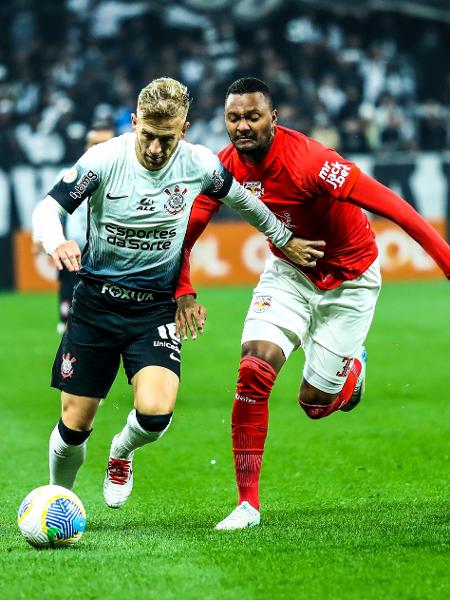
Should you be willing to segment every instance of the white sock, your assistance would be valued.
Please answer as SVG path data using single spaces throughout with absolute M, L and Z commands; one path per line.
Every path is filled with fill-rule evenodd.
M 87 439 L 81 445 L 70 445 L 65 443 L 60 434 L 59 429 L 57 424 L 51 434 L 49 445 L 49 460 L 50 484 L 60 485 L 68 489 L 72 489 L 79 469 L 85 460 L 86 454 Z
M 135 450 L 145 445 L 156 441 L 161 438 L 170 426 L 172 419 L 172 417 L 164 430 L 151 432 L 143 429 L 137 420 L 136 415 L 136 410 L 133 409 L 128 416 L 126 425 L 120 433 L 115 436 L 114 441 L 114 458 L 126 458 Z

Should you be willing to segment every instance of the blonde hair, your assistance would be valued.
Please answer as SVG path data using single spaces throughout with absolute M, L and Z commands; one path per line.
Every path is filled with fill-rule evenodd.
M 186 118 L 189 107 L 191 101 L 187 87 L 176 80 L 166 77 L 162 77 L 154 80 L 141 90 L 138 97 L 137 106 L 138 115 L 144 119 L 171 119 L 180 116 Z

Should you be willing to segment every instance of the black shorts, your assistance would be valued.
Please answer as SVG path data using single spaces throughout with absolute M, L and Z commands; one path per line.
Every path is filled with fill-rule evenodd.
M 71 394 L 101 398 L 106 396 L 117 374 L 121 357 L 130 384 L 134 375 L 142 368 L 148 366 L 161 366 L 173 371 L 179 378 L 180 374 L 181 343 L 175 335 L 174 321 L 176 305 L 170 295 L 153 292 L 137 292 L 112 284 L 82 278 L 76 286 L 67 329 L 62 339 L 53 365 L 51 386 Z

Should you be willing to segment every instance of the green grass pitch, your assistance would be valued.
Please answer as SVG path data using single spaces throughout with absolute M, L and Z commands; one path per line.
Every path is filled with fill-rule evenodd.
M 136 453 L 135 488 L 127 506 L 117 512 L 107 508 L 102 501 L 102 482 L 111 436 L 121 428 L 131 405 L 131 396 L 122 371 L 99 413 L 75 490 L 84 502 L 89 524 L 80 545 L 71 550 L 37 551 L 25 544 L 16 527 L 16 511 L 24 494 L 47 481 L 47 439 L 59 415 L 58 393 L 48 387 L 50 367 L 58 341 L 55 331 L 55 297 L 47 295 L 0 295 L 1 333 L 0 366 L 1 462 L 0 509 L 0 598 L 5 599 L 179 599 L 186 600 L 347 599 L 450 599 L 450 445 L 450 354 L 449 347 L 450 309 L 448 282 L 385 284 L 367 343 L 369 358 L 366 396 L 355 412 L 335 414 L 317 423 L 307 419 L 296 403 L 303 359 L 299 350 L 282 371 L 271 398 L 270 427 L 262 473 L 262 526 L 239 532 L 215 532 L 212 526 L 233 508 L 236 498 L 230 447 L 229 421 L 238 363 L 241 326 L 250 297 L 250 289 L 203 290 L 199 298 L 210 308 L 206 334 L 197 341 L 185 343 L 182 382 L 173 427 L 161 442 Z

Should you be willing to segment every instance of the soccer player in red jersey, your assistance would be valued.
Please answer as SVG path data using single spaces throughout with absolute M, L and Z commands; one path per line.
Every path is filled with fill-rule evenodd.
M 232 415 L 232 438 L 236 478 L 239 496 L 237 509 L 217 525 L 216 529 L 238 529 L 259 524 L 259 477 L 268 424 L 268 399 L 278 373 L 292 351 L 302 346 L 306 358 L 299 396 L 300 406 L 311 419 L 323 418 L 338 410 L 349 411 L 360 401 L 364 385 L 366 354 L 363 344 L 372 320 L 381 281 L 374 233 L 362 208 L 396 222 L 430 254 L 446 275 L 450 278 L 450 247 L 410 205 L 388 188 L 361 172 L 357 165 L 341 157 L 337 152 L 298 132 L 279 126 L 267 84 L 254 78 L 236 80 L 228 89 L 225 102 L 225 121 L 231 144 L 219 153 L 221 161 L 237 180 L 259 197 L 299 237 L 304 239 L 305 252 L 311 257 L 307 267 L 296 267 L 270 243 L 272 254 L 254 292 L 242 334 L 242 353 Z M 184 262 L 177 293 L 177 297 L 186 295 L 185 306 L 189 307 L 189 295 L 194 294 L 189 277 L 189 250 L 221 204 L 216 200 L 199 195 L 195 203 L 188 230 Z M 192 313 L 178 314 L 178 327 L 186 337 L 187 327 L 193 329 Z

